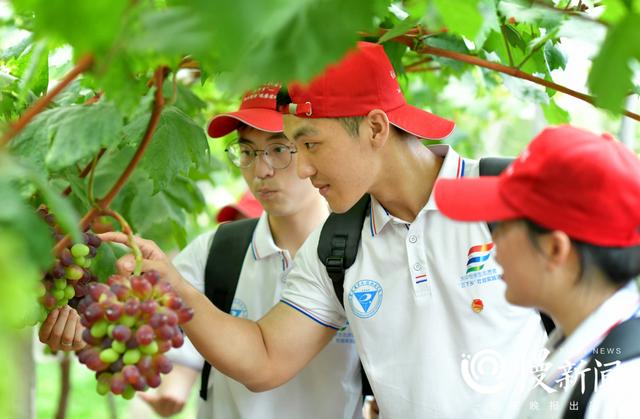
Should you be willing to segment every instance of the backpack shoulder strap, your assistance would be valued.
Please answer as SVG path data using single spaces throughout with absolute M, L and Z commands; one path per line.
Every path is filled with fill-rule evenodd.
M 350 210 L 342 214 L 332 213 L 325 222 L 322 229 L 317 250 L 318 256 L 326 268 L 328 274 L 332 281 L 335 294 L 343 307 L 344 279 L 346 269 L 352 266 L 356 259 L 363 226 L 366 215 L 370 207 L 370 196 L 366 193 Z M 362 389 L 362 395 L 367 397 L 374 394 L 361 363 L 360 366 Z
M 603 341 L 593 352 L 597 354 L 593 356 L 586 366 L 584 370 L 590 369 L 596 372 L 598 368 L 596 361 L 600 362 L 600 366 L 618 361 L 622 363 L 629 360 L 640 357 L 640 318 L 634 318 L 624 322 L 613 328 Z M 564 414 L 563 419 L 581 419 L 585 417 L 589 402 L 595 389 L 595 374 L 588 373 L 582 375 L 584 382 L 584 386 L 576 384 L 574 387 Z
M 215 234 L 210 248 L 205 271 L 205 296 L 219 309 L 228 313 L 230 311 L 247 250 L 252 240 L 254 231 L 259 219 L 255 218 L 226 223 L 219 226 Z M 200 395 L 205 401 L 207 397 L 207 389 L 211 366 L 206 360 L 202 369 Z
M 506 167 L 514 161 L 514 158 L 506 157 L 486 157 L 479 160 L 479 172 L 480 176 L 496 176 L 500 174 Z
M 325 222 L 322 229 L 317 250 L 319 258 L 326 268 L 339 301 L 344 307 L 343 294 L 343 287 L 345 271 L 352 266 L 356 258 L 360 241 L 363 224 L 370 207 L 370 196 L 366 194 L 349 210 L 342 214 L 332 213 Z

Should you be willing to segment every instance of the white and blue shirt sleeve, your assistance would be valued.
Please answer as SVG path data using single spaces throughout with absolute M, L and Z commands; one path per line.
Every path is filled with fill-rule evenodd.
M 212 231 L 199 236 L 185 247 L 173 260 L 172 263 L 185 280 L 187 281 L 199 291 L 204 293 L 204 274 L 211 244 L 215 233 L 216 232 Z M 204 359 L 193 345 L 185 334 L 183 346 L 168 351 L 166 355 L 171 361 L 191 368 L 197 370 L 201 370 L 204 362 Z
M 336 295 L 326 269 L 317 256 L 317 249 L 322 226 L 320 226 L 307 239 L 296 255 L 293 269 L 289 272 L 281 299 L 282 302 L 320 325 L 336 330 L 342 328 L 346 322 L 345 312 Z

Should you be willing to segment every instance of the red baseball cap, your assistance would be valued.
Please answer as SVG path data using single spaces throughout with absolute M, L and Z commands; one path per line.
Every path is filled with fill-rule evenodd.
M 237 220 L 238 214 L 245 218 L 257 218 L 262 214 L 263 208 L 258 200 L 247 190 L 236 204 L 227 205 L 221 208 L 217 215 L 216 219 L 218 223 Z
M 330 118 L 364 116 L 374 109 L 380 109 L 386 112 L 390 122 L 400 129 L 420 138 L 433 139 L 441 139 L 449 135 L 455 126 L 453 122 L 413 106 L 407 104 L 398 84 L 395 72 L 382 46 L 374 43 L 359 42 L 356 49 L 351 51 L 338 63 L 328 66 L 322 74 L 314 79 L 307 85 L 292 83 L 287 90 L 293 103 L 280 109 L 285 113 L 290 113 L 300 117 L 319 118 Z
M 435 187 L 435 200 L 441 212 L 451 218 L 463 221 L 496 221 L 521 218 L 525 218 L 549 229 L 563 231 L 574 239 L 599 246 L 622 247 L 640 245 L 640 160 L 626 146 L 607 134 L 599 136 L 571 126 L 566 125 L 546 129 L 536 136 L 522 154 L 499 177 L 484 177 L 438 180 Z
M 256 129 L 268 132 L 283 132 L 282 119 L 282 115 L 277 111 L 276 102 L 276 96 L 280 88 L 280 84 L 266 84 L 254 91 L 247 92 L 243 97 L 239 110 L 235 112 L 219 114 L 213 117 L 208 126 L 208 134 L 213 138 L 218 138 L 226 135 L 237 128 L 241 122 Z

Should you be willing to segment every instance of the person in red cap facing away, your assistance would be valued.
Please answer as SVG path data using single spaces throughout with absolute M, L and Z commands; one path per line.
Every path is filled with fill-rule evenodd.
M 259 217 L 263 213 L 263 208 L 259 201 L 256 199 L 250 191 L 246 191 L 237 203 L 227 205 L 221 208 L 216 216 L 216 220 L 219 224 L 224 222 L 235 221 L 242 219 Z
M 236 130 L 237 138 L 228 145 L 226 151 L 232 163 L 239 167 L 250 190 L 231 211 L 221 211 L 218 221 L 240 211 L 251 217 L 260 216 L 247 247 L 242 249 L 244 260 L 230 310 L 231 315 L 221 314 L 242 325 L 253 324 L 279 301 L 286 276 L 294 264 L 293 258 L 309 233 L 323 222 L 329 212 L 326 202 L 318 193 L 308 179 L 298 179 L 295 168 L 296 152 L 294 145 L 282 134 L 282 115 L 276 111 L 276 94 L 279 86 L 265 85 L 256 91 L 245 94 L 239 111 L 215 116 L 208 126 L 208 135 L 217 138 Z M 350 330 L 345 329 L 329 343 L 316 359 L 282 386 L 266 392 L 253 393 L 241 383 L 224 375 L 227 371 L 222 368 L 211 368 L 205 383 L 201 383 L 201 397 L 207 399 L 199 403 L 198 418 L 264 418 L 268 419 L 317 417 L 330 419 L 339 418 L 350 419 L 362 417 L 360 366 Z M 218 233 L 240 222 L 228 223 L 217 232 L 203 234 L 191 243 L 170 263 L 153 242 L 139 240 L 144 256 L 154 259 L 146 261 L 162 272 L 169 272 L 199 297 L 196 303 L 187 302 L 204 321 L 199 324 L 193 340 L 204 337 L 208 345 L 220 345 L 233 355 L 232 365 L 241 369 L 252 365 L 250 345 L 264 346 L 263 341 L 255 342 L 234 333 L 231 328 L 220 328 L 215 315 L 209 316 L 205 310 L 212 305 L 204 295 L 205 281 L 225 279 L 209 276 L 210 253 Z M 187 338 L 183 347 L 167 353 L 176 363 L 175 368 L 155 393 L 140 395 L 162 416 L 175 414 L 182 409 L 205 361 Z M 233 254 L 229 247 L 217 246 L 223 254 L 215 256 L 220 263 Z M 119 234 L 105 234 L 103 239 L 121 242 L 126 239 Z M 127 258 L 118 261 L 120 269 L 126 271 Z M 293 337 L 289 344 L 293 349 L 302 342 Z M 257 376 L 262 371 L 252 371 Z
M 640 384 L 640 295 L 635 277 L 640 276 L 640 160 L 622 144 L 606 134 L 601 136 L 569 126 L 544 129 L 505 172 L 497 177 L 439 180 L 435 190 L 436 203 L 441 212 L 455 220 L 471 222 L 484 221 L 496 223 L 493 232 L 497 260 L 502 265 L 507 299 L 514 304 L 538 308 L 550 314 L 557 325 L 547 344 L 548 357 L 541 360 L 536 384 L 518 417 L 549 419 L 567 417 L 606 418 L 637 418 L 640 406 L 637 390 Z
M 430 192 L 437 178 L 478 176 L 478 162 L 460 157 L 448 145 L 424 146 L 421 139 L 443 139 L 455 128 L 453 122 L 406 104 L 391 65 L 381 45 L 364 42 L 306 85 L 294 84 L 277 96 L 282 110 L 290 113 L 283 118 L 284 133 L 296 150 L 298 176 L 310 180 L 328 202 L 334 212 L 328 220 L 345 221 L 350 209 L 364 208 L 355 230 L 358 235 L 334 235 L 330 246 L 338 251 L 320 260 L 322 227 L 317 228 L 298 251 L 294 268 L 289 273 L 280 302 L 258 322 L 239 321 L 215 309 L 176 274 L 150 261 L 147 268 L 155 267 L 196 312 L 194 319 L 183 326 L 188 337 L 214 367 L 257 392 L 271 389 L 287 382 L 306 366 L 348 324 L 383 418 L 424 418 L 481 419 L 514 417 L 535 380 L 519 370 L 530 364 L 547 340 L 538 312 L 507 303 L 499 269 L 493 257 L 491 236 L 486 223 L 454 223 L 439 212 Z M 345 267 L 345 260 L 353 262 L 341 279 L 335 274 Z M 353 260 L 345 254 L 358 251 Z M 206 329 L 215 330 L 215 339 Z M 307 417 L 322 417 L 311 412 Z

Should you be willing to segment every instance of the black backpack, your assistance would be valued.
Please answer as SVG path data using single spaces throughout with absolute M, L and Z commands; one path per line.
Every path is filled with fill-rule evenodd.
M 209 253 L 205 270 L 205 295 L 217 308 L 225 312 L 229 313 L 231 309 L 243 263 L 247 250 L 252 240 L 253 234 L 259 219 L 255 218 L 236 221 L 219 225 L 215 235 Z M 207 400 L 207 389 L 211 366 L 205 359 L 202 370 L 200 396 L 203 400 Z
M 335 292 L 344 308 L 344 302 L 342 298 L 344 291 L 343 287 L 345 271 L 352 266 L 356 259 L 364 221 L 369 211 L 370 205 L 370 196 L 366 193 L 350 210 L 341 214 L 332 213 L 323 226 L 318 247 L 318 256 L 327 269 L 328 274 L 332 281 Z M 479 160 L 479 170 L 480 176 L 497 176 L 515 159 L 509 158 L 488 157 Z M 539 313 L 547 333 L 551 332 L 555 326 L 551 318 L 543 313 Z
M 592 352 L 598 355 L 593 356 L 586 366 L 585 370 L 589 369 L 596 372 L 596 359 L 602 365 L 617 361 L 623 362 L 640 357 L 640 318 L 633 318 L 621 323 L 612 329 L 599 346 Z M 563 419 L 583 419 L 586 413 L 587 407 L 595 389 L 595 374 L 583 374 L 585 392 L 582 394 L 582 386 L 576 383 L 574 387 L 564 414 Z

